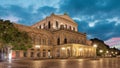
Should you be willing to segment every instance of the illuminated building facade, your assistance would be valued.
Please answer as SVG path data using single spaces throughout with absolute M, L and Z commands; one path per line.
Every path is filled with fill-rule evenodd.
M 13 55 L 14 53 L 15 57 L 17 57 L 24 58 L 22 57 L 31 58 L 61 58 L 78 57 L 94 57 L 96 54 L 96 48 L 95 48 L 91 45 L 91 41 L 87 40 L 86 35 L 86 33 L 82 33 L 78 32 L 78 24 L 73 21 L 69 16 L 65 14 L 63 15 L 59 15 L 51 14 L 51 15 L 31 26 L 27 26 L 16 24 L 14 24 L 16 28 L 17 28 L 22 31 L 26 31 L 31 38 L 32 38 L 32 42 L 33 46 L 32 48 L 27 50 L 28 51 L 13 51 Z

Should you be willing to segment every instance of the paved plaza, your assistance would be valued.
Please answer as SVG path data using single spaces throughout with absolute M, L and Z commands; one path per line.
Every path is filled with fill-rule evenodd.
M 98 60 L 90 59 L 55 59 L 41 60 L 15 60 L 11 62 L 1 62 L 0 64 L 0 68 L 120 68 L 120 58 L 102 58 Z

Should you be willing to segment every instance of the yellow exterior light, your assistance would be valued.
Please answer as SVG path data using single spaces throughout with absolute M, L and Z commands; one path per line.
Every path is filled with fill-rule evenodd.
M 35 48 L 40 48 L 40 45 L 35 45 Z
M 59 23 L 62 25 L 63 25 L 63 23 Z
M 109 51 L 106 51 L 106 53 L 109 53 Z
M 78 49 L 81 51 L 84 49 L 82 48 Z
M 116 51 L 115 54 L 118 54 Z
M 64 46 L 63 48 L 62 46 L 62 50 L 65 50 Z
M 101 53 L 104 51 L 102 50 L 98 51 Z
M 110 52 L 113 54 L 115 52 Z
M 97 45 L 95 44 L 94 43 L 93 47 L 97 48 Z

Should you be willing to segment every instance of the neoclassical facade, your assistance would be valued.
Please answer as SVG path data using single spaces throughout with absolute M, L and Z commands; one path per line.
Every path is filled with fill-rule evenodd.
M 28 34 L 32 39 L 32 45 L 34 46 L 26 51 L 12 51 L 13 53 L 14 58 L 18 57 L 21 58 L 39 58 L 37 59 L 42 58 L 63 58 L 80 57 L 94 57 L 96 54 L 96 48 L 95 48 L 91 45 L 91 41 L 87 40 L 86 35 L 86 33 L 82 33 L 78 32 L 78 24 L 72 20 L 69 16 L 65 14 L 63 15 L 59 15 L 51 14 L 51 15 L 42 20 L 31 26 L 26 26 L 18 24 L 15 24 L 13 25 L 21 31 L 26 31 Z

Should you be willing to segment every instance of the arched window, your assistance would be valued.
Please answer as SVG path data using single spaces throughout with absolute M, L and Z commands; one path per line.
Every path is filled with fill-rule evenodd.
M 73 27 L 74 32 L 75 31 L 75 27 Z
M 43 57 L 46 57 L 46 51 L 47 50 L 43 49 Z
M 24 57 L 27 57 L 27 52 L 25 50 L 24 54 Z
M 69 26 L 70 31 L 71 30 L 71 26 Z
M 51 45 L 51 43 L 49 39 L 48 41 L 48 45 Z
M 57 41 L 57 45 L 60 45 L 60 38 L 58 38 Z
M 67 30 L 67 25 L 65 23 L 65 27 Z
M 56 26 L 58 29 L 58 21 L 56 21 Z
M 44 26 L 44 30 L 45 28 L 45 22 L 43 26 Z
M 34 52 L 31 52 L 31 57 L 34 57 Z
M 37 57 L 40 57 L 40 52 L 37 52 Z
M 50 30 L 51 27 L 50 20 L 48 23 L 48 27 Z
M 64 41 L 64 44 L 67 44 L 67 39 L 65 37 Z
M 39 29 L 41 29 L 41 25 L 40 24 Z

